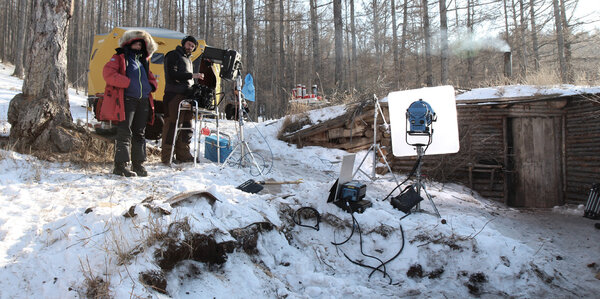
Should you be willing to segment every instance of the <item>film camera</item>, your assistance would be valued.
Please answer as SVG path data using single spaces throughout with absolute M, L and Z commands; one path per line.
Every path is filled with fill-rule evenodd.
M 189 98 L 196 102 L 200 108 L 211 110 L 215 109 L 215 104 L 213 100 L 215 95 L 215 89 L 208 86 L 200 84 L 194 84 L 190 91 Z
M 362 213 L 367 208 L 372 206 L 372 203 L 370 201 L 364 200 L 366 193 L 366 186 L 365 184 L 355 180 L 352 180 L 341 185 L 338 192 L 337 198 L 333 203 L 345 211 L 350 213 L 355 212 Z
M 233 80 L 240 75 L 241 64 L 241 55 L 237 51 L 233 50 L 228 50 L 215 48 L 207 46 L 201 55 L 202 58 L 221 65 L 220 77 L 225 80 Z

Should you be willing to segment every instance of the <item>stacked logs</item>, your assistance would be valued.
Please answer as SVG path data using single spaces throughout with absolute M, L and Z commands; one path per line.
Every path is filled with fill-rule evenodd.
M 375 109 L 373 103 L 366 105 L 357 104 L 349 106 L 345 114 L 305 129 L 281 136 L 281 140 L 296 144 L 300 147 L 307 146 L 318 146 L 343 149 L 350 152 L 356 152 L 368 149 L 374 142 L 374 138 L 375 132 L 374 127 Z M 391 148 L 391 137 L 390 132 L 385 130 L 384 123 L 379 113 L 377 121 L 377 133 L 376 142 L 383 147 Z M 389 115 L 387 111 L 387 103 L 382 103 L 385 119 L 389 124 Z

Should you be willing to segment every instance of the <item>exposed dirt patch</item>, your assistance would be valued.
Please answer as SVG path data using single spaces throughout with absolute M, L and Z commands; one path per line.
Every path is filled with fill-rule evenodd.
M 271 222 L 260 222 L 254 223 L 243 228 L 234 229 L 229 232 L 236 241 L 217 242 L 213 235 L 207 235 L 192 232 L 189 223 L 186 221 L 171 223 L 166 234 L 161 248 L 155 251 L 154 256 L 162 272 L 153 271 L 140 273 L 140 280 L 147 285 L 160 292 L 165 293 L 167 284 L 164 273 L 170 271 L 179 263 L 183 261 L 191 260 L 204 263 L 211 265 L 221 265 L 227 261 L 227 254 L 232 253 L 236 248 L 241 249 L 248 254 L 257 254 L 258 252 L 256 248 L 259 235 L 262 232 L 273 230 L 274 226 Z M 199 271 L 191 271 L 195 273 Z
M 465 285 L 469 290 L 470 294 L 478 296 L 482 294 L 483 290 L 483 285 L 488 281 L 487 277 L 484 273 L 480 272 L 476 272 L 478 273 L 473 273 L 469 276 L 469 280 L 465 284 Z
M 424 276 L 422 266 L 419 264 L 415 264 L 417 265 L 412 265 L 407 272 L 407 276 L 414 279 L 415 278 L 421 278 Z
M 161 293 L 166 294 L 167 281 L 165 276 L 163 272 L 159 271 L 148 271 L 140 273 L 139 280 L 144 284 Z

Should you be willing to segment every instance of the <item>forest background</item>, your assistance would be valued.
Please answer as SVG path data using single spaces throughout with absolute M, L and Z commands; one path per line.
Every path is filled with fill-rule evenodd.
M 597 48 L 600 43 L 599 14 L 584 7 L 595 0 L 358 0 L 263 0 L 83 0 L 74 2 L 68 36 L 68 79 L 71 86 L 86 90 L 89 56 L 94 34 L 108 33 L 113 27 L 158 27 L 180 31 L 206 41 L 209 46 L 238 50 L 243 56 L 243 72 L 253 74 L 258 99 L 252 111 L 255 117 L 260 113 L 266 118 L 278 118 L 290 112 L 291 89 L 298 84 L 318 86 L 319 93 L 333 103 L 361 99 L 373 94 L 384 96 L 390 91 L 449 84 L 461 89 L 508 84 L 551 85 L 561 83 L 596 86 L 600 81 L 600 55 Z M 28 0 L 6 0 L 0 3 L 0 61 L 15 65 L 15 76 L 23 78 L 31 37 L 27 34 L 36 20 Z M 504 59 L 506 51 L 512 53 L 513 74 L 505 74 Z

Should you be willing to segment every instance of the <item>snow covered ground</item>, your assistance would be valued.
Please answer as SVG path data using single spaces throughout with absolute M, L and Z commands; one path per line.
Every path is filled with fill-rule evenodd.
M 425 200 L 421 206 L 427 212 L 412 214 L 401 220 L 403 213 L 392 208 L 388 201 L 381 201 L 395 186 L 389 175 L 373 182 L 361 178 L 368 184 L 367 197 L 374 206 L 355 216 L 362 234 L 355 233 L 347 243 L 336 247 L 331 242 L 343 242 L 352 231 L 352 216 L 326 201 L 329 189 L 337 176 L 344 151 L 314 147 L 297 148 L 276 139 L 282 120 L 274 122 L 246 123 L 245 130 L 250 147 L 273 166 L 268 175 L 255 177 L 250 168 L 222 167 L 207 160 L 195 167 L 191 163 L 166 168 L 155 157 L 147 164 L 150 175 L 144 178 L 122 178 L 111 174 L 112 165 L 77 165 L 69 163 L 51 163 L 5 149 L 0 150 L 0 267 L 0 298 L 78 298 L 105 294 L 117 298 L 337 298 L 425 297 L 442 298 L 476 297 L 597 298 L 600 293 L 600 230 L 593 228 L 594 221 L 582 217 L 583 207 L 567 206 L 544 210 L 512 209 L 481 197 L 462 185 L 425 182 L 445 222 L 433 215 L 431 205 Z M 234 232 L 261 227 L 254 245 L 251 239 L 246 250 L 237 245 L 222 264 L 184 260 L 162 271 L 167 244 L 165 235 L 180 241 L 171 244 L 186 248 L 195 244 L 183 237 L 206 235 L 219 244 L 242 239 Z M 21 87 L 21 81 L 10 76 L 11 68 L 0 64 L 0 129 L 6 137 L 10 126 L 5 122 L 8 103 Z M 293 224 L 292 214 L 301 207 L 314 207 L 321 215 L 319 231 Z M 303 179 L 302 184 L 269 186 L 257 194 L 246 193 L 234 188 L 248 179 L 281 181 Z M 178 194 L 191 191 L 209 191 L 218 201 L 197 196 L 172 207 L 164 201 Z M 153 271 L 165 277 L 167 295 L 153 290 L 139 278 Z M 85 121 L 85 96 L 70 92 L 73 117 Z M 376 268 L 385 260 L 385 275 L 354 264 L 349 259 Z M 221 121 L 221 130 L 235 135 L 235 122 Z M 314 225 L 316 218 L 301 219 L 303 224 Z M 122 217 L 133 206 L 134 217 Z M 360 152 L 356 158 L 356 167 L 366 153 Z M 273 227 L 258 225 L 253 223 L 270 223 Z M 366 171 L 371 167 L 367 158 Z

